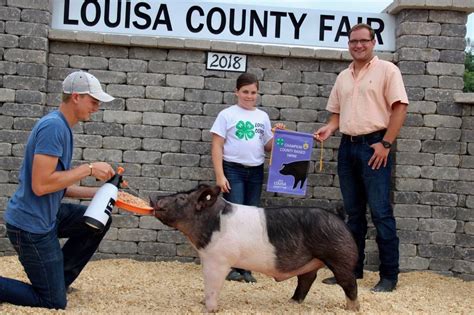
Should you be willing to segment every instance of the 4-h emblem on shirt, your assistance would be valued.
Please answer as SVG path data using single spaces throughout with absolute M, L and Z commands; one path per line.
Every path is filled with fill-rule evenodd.
M 236 126 L 236 134 L 235 134 L 239 139 L 243 139 L 247 140 L 251 139 L 255 136 L 254 125 L 249 121 L 245 122 L 241 121 L 239 121 Z

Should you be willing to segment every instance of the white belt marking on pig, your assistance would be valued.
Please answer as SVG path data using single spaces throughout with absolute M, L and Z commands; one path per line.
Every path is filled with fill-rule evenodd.
M 204 248 L 199 251 L 200 256 L 203 261 L 212 262 L 213 265 L 217 264 L 246 269 L 263 273 L 274 278 L 278 281 L 282 281 L 297 275 L 321 268 L 324 264 L 318 259 L 313 259 L 305 265 L 290 272 L 282 272 L 277 270 L 276 265 L 277 258 L 274 247 L 269 240 L 266 226 L 266 219 L 263 208 L 234 204 L 232 204 L 232 212 L 220 216 L 221 220 L 220 230 L 213 233 L 210 243 Z
M 276 257 L 274 248 L 269 241 L 266 226 L 265 216 L 262 208 L 257 207 L 232 204 L 232 212 L 221 216 L 220 230 L 213 233 L 210 243 L 204 248 L 199 251 L 202 257 L 218 257 L 224 261 L 230 266 L 253 270 L 262 272 L 271 269 L 275 269 L 275 263 Z

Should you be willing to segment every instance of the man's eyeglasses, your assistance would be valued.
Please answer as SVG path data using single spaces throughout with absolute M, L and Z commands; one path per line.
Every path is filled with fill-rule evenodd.
M 367 39 L 362 39 L 360 40 L 349 40 L 349 45 L 354 46 L 356 46 L 359 42 L 362 45 L 366 45 L 373 40 Z

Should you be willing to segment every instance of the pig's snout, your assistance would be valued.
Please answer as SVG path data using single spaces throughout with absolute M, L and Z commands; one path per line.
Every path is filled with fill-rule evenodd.
M 160 199 L 161 199 L 158 193 L 153 193 L 149 195 L 150 205 L 152 208 L 157 209 L 155 208 L 160 208 L 159 203 Z
M 160 205 L 160 199 L 157 198 L 157 196 L 151 196 L 150 199 L 150 205 L 153 209 L 153 213 L 155 217 L 159 217 L 160 215 L 164 210 Z
M 159 201 L 155 198 L 150 197 L 150 205 L 154 210 L 157 206 L 157 201 Z

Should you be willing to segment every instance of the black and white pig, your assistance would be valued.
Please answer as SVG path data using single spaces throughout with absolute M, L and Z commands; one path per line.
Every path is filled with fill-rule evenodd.
M 310 208 L 260 208 L 229 203 L 220 197 L 220 190 L 218 186 L 199 185 L 196 189 L 164 197 L 151 196 L 150 200 L 156 218 L 165 224 L 177 229 L 186 235 L 198 252 L 203 269 L 206 310 L 210 312 L 217 311 L 219 294 L 230 268 L 235 267 L 260 272 L 281 281 L 297 276 L 298 283 L 292 299 L 300 303 L 304 300 L 317 275 L 317 271 L 325 265 L 333 272 L 338 283 L 344 290 L 346 297 L 346 309 L 351 310 L 359 310 L 359 303 L 357 297 L 357 282 L 353 272 L 357 259 L 357 248 L 350 232 L 343 221 L 334 214 L 320 209 Z

